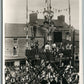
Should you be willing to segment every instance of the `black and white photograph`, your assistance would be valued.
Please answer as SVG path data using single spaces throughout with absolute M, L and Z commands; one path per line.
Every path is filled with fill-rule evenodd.
M 80 35 L 81 26 L 80 23 L 80 4 L 79 4 L 81 0 L 4 0 L 3 3 L 3 21 L 4 21 L 3 25 L 4 30 L 3 31 L 3 40 L 4 38 L 3 45 L 3 84 L 81 84 L 80 81 L 80 56 Z

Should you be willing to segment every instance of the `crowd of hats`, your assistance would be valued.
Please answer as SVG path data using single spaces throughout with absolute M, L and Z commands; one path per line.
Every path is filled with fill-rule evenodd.
M 51 83 L 53 80 L 57 82 L 61 82 L 63 78 L 66 79 L 67 83 L 68 84 L 73 81 L 75 82 L 72 84 L 78 84 L 78 80 L 79 80 L 78 78 L 79 76 L 76 77 L 77 74 L 76 75 L 72 75 L 76 73 L 77 73 L 76 70 L 73 66 L 67 65 L 63 66 L 59 66 L 54 63 L 55 64 L 48 62 L 50 61 L 41 60 L 41 64 L 40 66 L 36 65 L 37 66 L 32 66 L 32 65 L 28 63 L 27 65 L 19 66 L 13 66 L 5 67 L 5 84 L 45 84 L 41 82 L 43 82 L 44 79 L 47 83 L 46 84 L 50 83 L 51 84 Z M 70 79 L 71 77 L 71 81 Z
M 39 64 L 35 64 L 33 65 L 31 61 L 30 63 L 31 59 L 30 61 L 28 60 L 26 64 L 17 66 L 6 66 L 5 69 L 5 84 L 46 84 L 50 83 L 49 84 L 54 84 L 52 83 L 53 81 L 56 82 L 55 84 L 60 84 L 62 83 L 61 82 L 65 81 L 67 82 L 66 84 L 78 84 L 79 79 L 79 75 L 76 73 L 78 73 L 78 69 L 77 69 L 68 62 L 68 64 L 65 64 L 61 62 L 62 63 L 58 63 L 55 61 L 53 62 L 47 59 L 47 60 L 42 58 L 42 60 L 41 58 Z M 63 57 L 64 52 L 62 51 L 65 50 L 64 46 L 61 42 L 59 46 L 56 44 L 55 43 L 51 45 L 48 43 L 46 43 L 44 47 L 44 52 L 48 54 L 45 54 L 49 56 L 50 55 L 47 53 L 51 52 L 49 53 L 53 53 L 54 57 L 55 56 L 59 54 L 55 53 L 56 50 L 57 52 L 60 51 L 59 53 L 60 54 L 58 55 Z M 66 50 L 71 52 L 71 48 L 72 44 L 67 44 L 66 46 Z M 38 53 L 38 49 L 37 51 L 36 55 Z M 52 49 L 50 48 L 52 45 Z M 46 81 L 45 82 L 45 83 L 42 82 Z M 62 49 L 61 51 L 59 50 Z M 57 60 L 57 57 L 56 58 Z M 62 84 L 65 84 L 63 83 Z

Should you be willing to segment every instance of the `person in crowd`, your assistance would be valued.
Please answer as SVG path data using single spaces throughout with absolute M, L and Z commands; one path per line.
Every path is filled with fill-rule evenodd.
M 53 80 L 49 83 L 52 84 L 57 84 L 55 78 L 53 78 Z
M 52 46 L 52 50 L 56 49 L 56 43 L 53 43 Z
M 53 43 L 52 46 L 52 51 L 54 58 L 56 55 L 56 43 Z
M 10 74 L 7 74 L 6 78 L 5 76 L 5 81 L 8 82 L 9 82 L 11 78 Z
M 45 77 L 44 77 L 42 81 L 41 80 L 41 84 L 48 84 L 48 83 Z
M 60 49 L 64 49 L 63 43 L 61 41 L 59 48 L 60 46 Z
M 56 50 L 56 54 L 58 58 L 59 55 L 59 47 L 57 45 Z
M 48 41 L 45 45 L 44 52 L 50 52 L 51 51 L 51 47 Z
M 66 50 L 69 50 L 70 48 L 69 49 L 70 45 L 69 43 L 67 44 L 66 45 Z
M 47 61 L 50 61 L 51 51 L 52 50 L 51 46 L 49 42 L 47 42 L 45 46 L 44 50 L 46 57 Z
M 60 81 L 60 80 L 59 76 L 58 76 L 56 84 L 61 84 Z
M 11 84 L 15 84 L 16 80 L 13 76 L 11 79 Z
M 66 46 L 66 51 L 68 56 L 72 56 L 71 55 L 72 44 L 69 44 L 69 42 Z
M 34 43 L 31 43 L 31 50 L 34 49 L 34 45 L 35 47 Z
M 68 84 L 67 79 L 66 81 L 65 77 L 62 77 L 62 84 Z
M 38 43 L 38 39 L 35 43 L 36 55 L 38 52 L 38 48 L 39 44 Z

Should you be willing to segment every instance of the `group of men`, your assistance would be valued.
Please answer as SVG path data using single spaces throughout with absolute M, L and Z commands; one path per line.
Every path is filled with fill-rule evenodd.
M 63 57 L 64 56 L 64 57 L 71 57 L 72 54 L 72 44 L 70 44 L 68 43 L 65 45 L 62 42 L 58 44 L 56 43 L 51 44 L 51 43 L 48 42 L 45 44 L 45 47 L 44 47 L 44 52 L 48 54 L 48 53 L 51 53 L 54 57 Z M 50 58 L 48 57 L 48 58 Z M 47 55 L 48 56 L 48 55 Z

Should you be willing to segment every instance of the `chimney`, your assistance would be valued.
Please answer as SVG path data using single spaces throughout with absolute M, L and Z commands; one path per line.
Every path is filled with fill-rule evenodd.
M 64 15 L 60 15 L 59 17 L 58 15 L 58 21 L 63 22 L 65 22 L 65 16 Z
M 37 13 L 31 13 L 30 16 L 30 23 L 36 23 L 37 19 Z

